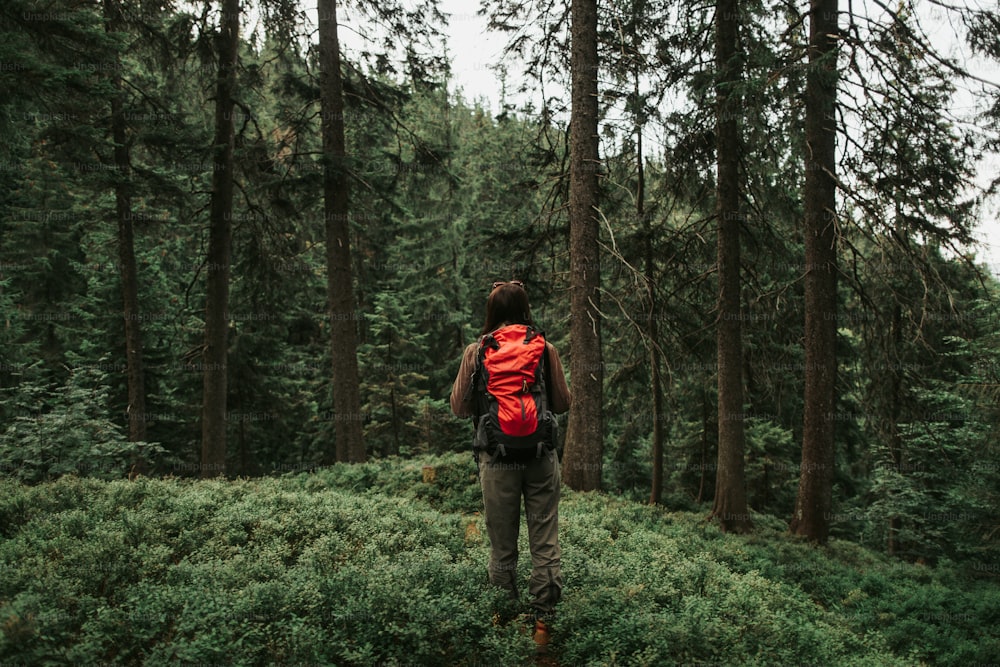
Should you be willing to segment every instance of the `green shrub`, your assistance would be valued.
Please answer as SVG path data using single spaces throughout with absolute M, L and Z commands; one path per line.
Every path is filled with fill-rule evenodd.
M 20 386 L 14 396 L 16 400 L 15 415 L 0 436 L 0 473 L 28 483 L 38 483 L 69 474 L 107 479 L 121 478 L 128 474 L 133 463 L 140 459 L 151 460 L 164 455 L 165 451 L 158 444 L 145 442 L 130 442 L 119 426 L 106 416 L 108 388 L 104 381 L 107 373 L 95 367 L 82 367 L 71 372 L 64 385 L 53 390 L 37 387 Z
M 36 486 L 0 481 L 0 628 L 0 657 L 5 662 L 152 665 L 203 662 L 252 665 L 300 663 L 342 665 L 530 665 L 533 644 L 516 622 L 494 625 L 494 613 L 520 611 L 486 583 L 488 547 L 474 467 L 466 454 L 333 467 L 316 473 L 257 480 L 218 481 L 170 480 L 103 481 L 70 476 Z M 705 662 L 722 664 L 955 665 L 989 662 L 1000 652 L 1000 588 L 944 562 L 935 568 L 895 563 L 853 544 L 836 540 L 819 549 L 788 536 L 781 520 L 756 516 L 756 532 L 747 536 L 724 535 L 700 514 L 670 512 L 593 493 L 565 491 L 560 512 L 565 594 L 554 622 L 554 653 L 566 665 L 663 665 Z M 519 576 L 526 580 L 531 564 L 523 535 Z M 423 481 L 424 465 L 434 466 L 434 481 Z
M 67 478 L 48 485 L 29 488 L 8 483 L 0 511 L 17 519 L 0 549 L 0 563 L 7 573 L 0 588 L 0 613 L 6 621 L 0 652 L 6 659 L 31 663 L 53 660 L 78 663 L 173 664 L 179 662 L 368 664 L 519 664 L 530 652 L 530 640 L 509 627 L 492 625 L 492 612 L 502 602 L 498 592 L 484 585 L 486 546 L 481 542 L 466 544 L 464 517 L 435 511 L 427 505 L 385 495 L 362 496 L 336 489 L 309 491 L 294 488 L 305 480 L 100 482 Z M 44 514 L 27 511 L 35 499 L 49 497 Z

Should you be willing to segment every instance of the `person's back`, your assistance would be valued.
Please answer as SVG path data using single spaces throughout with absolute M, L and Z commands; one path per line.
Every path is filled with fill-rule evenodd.
M 482 361 L 486 356 L 484 344 L 499 348 L 496 332 L 510 325 L 525 325 L 516 329 L 529 345 L 534 330 L 526 291 L 520 282 L 494 283 L 487 302 L 487 315 L 480 340 L 467 346 L 451 394 L 451 408 L 458 417 L 473 417 L 476 425 L 475 452 L 483 495 L 486 523 L 491 546 L 489 577 L 491 583 L 509 591 L 512 600 L 519 601 L 516 571 L 521 499 L 524 499 L 532 564 L 529 586 L 531 617 L 534 621 L 535 640 L 541 648 L 548 643 L 550 623 L 562 594 L 561 554 L 558 539 L 558 506 L 560 494 L 560 476 L 554 418 L 548 423 L 549 412 L 564 412 L 570 408 L 571 396 L 558 352 L 547 340 L 540 346 L 540 376 L 533 365 L 522 378 L 522 407 L 526 406 L 524 396 L 532 396 L 533 410 L 541 406 L 534 428 L 526 408 L 522 416 L 525 426 L 507 426 L 511 429 L 524 428 L 524 433 L 505 433 L 499 422 L 500 402 L 483 377 L 489 370 Z M 541 380 L 544 396 L 532 392 L 533 384 Z M 506 368 L 498 364 L 495 373 L 507 374 Z M 494 388 L 494 393 L 505 393 L 504 388 Z M 519 421 L 515 415 L 510 417 L 511 422 Z

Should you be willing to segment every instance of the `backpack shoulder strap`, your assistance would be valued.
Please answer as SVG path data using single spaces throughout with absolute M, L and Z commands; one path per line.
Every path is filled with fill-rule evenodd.
M 541 360 L 542 368 L 542 378 L 545 388 L 546 407 L 550 410 L 553 403 L 552 397 L 553 395 L 553 389 L 550 380 L 549 382 L 551 365 L 550 354 L 547 342 L 546 343 Z
M 472 377 L 468 391 L 471 396 L 471 403 L 474 417 L 477 418 L 486 412 L 485 394 L 487 381 L 484 361 L 487 348 L 498 349 L 499 344 L 493 335 L 490 333 L 480 336 L 475 354 L 475 360 Z

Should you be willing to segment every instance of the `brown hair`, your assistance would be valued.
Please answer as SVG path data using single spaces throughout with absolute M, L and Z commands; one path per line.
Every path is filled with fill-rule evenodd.
M 500 285 L 491 291 L 487 301 L 485 322 L 481 333 L 484 335 L 493 331 L 504 324 L 526 324 L 530 326 L 534 326 L 531 316 L 527 292 L 521 285 L 509 282 Z

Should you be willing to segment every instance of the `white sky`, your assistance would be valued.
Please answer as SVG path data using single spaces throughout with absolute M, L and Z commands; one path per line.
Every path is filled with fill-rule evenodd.
M 993 83 L 992 95 L 1000 95 L 1000 64 L 978 56 L 971 55 L 968 45 L 956 36 L 964 31 L 952 14 L 932 2 L 925 1 L 919 5 L 923 19 L 921 24 L 932 43 L 936 44 L 944 56 L 953 58 L 974 75 Z M 977 251 L 977 257 L 992 268 L 993 275 L 1000 277 L 1000 200 L 985 203 L 981 212 L 976 236 L 982 245 Z M 971 119 L 981 109 L 976 106 L 977 102 L 969 91 L 959 90 L 953 99 L 952 111 L 956 117 Z M 977 169 L 977 185 L 985 187 L 1000 174 L 1000 156 L 993 154 L 984 157 Z M 958 5 L 971 6 L 983 6 L 982 0 L 959 0 Z
M 440 0 L 441 11 L 449 16 L 448 45 L 452 58 L 454 86 L 462 91 L 463 96 L 467 101 L 483 103 L 485 107 L 499 111 L 501 81 L 491 68 L 501 62 L 505 36 L 486 29 L 486 19 L 476 15 L 479 0 Z

